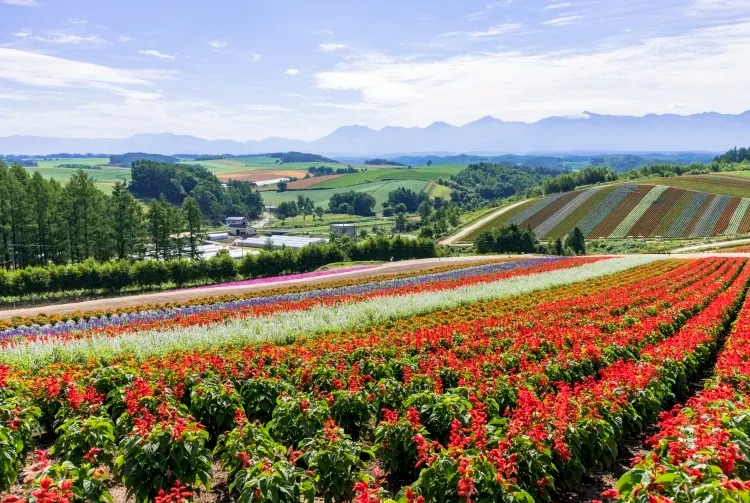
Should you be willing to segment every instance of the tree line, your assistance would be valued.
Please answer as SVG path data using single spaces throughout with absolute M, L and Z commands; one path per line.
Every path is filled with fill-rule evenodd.
M 437 256 L 438 251 L 433 241 L 424 239 L 407 239 L 399 237 L 374 236 L 356 243 L 345 239 L 325 245 L 314 245 L 295 250 L 287 248 L 275 251 L 263 251 L 258 254 L 249 254 L 240 260 L 233 259 L 225 252 L 206 260 L 189 260 L 183 259 L 131 261 L 127 260 L 113 260 L 102 263 L 90 259 L 78 264 L 67 265 L 35 266 L 23 269 L 6 271 L 0 268 L 0 297 L 19 297 L 55 293 L 69 293 L 84 290 L 90 292 L 116 292 L 127 289 L 148 289 L 170 285 L 181 286 L 201 283 L 205 284 L 294 273 L 310 272 L 330 263 L 349 261 L 377 260 L 382 261 L 429 258 Z
M 31 175 L 20 165 L 8 166 L 0 161 L 0 268 L 20 268 L 53 264 L 81 263 L 91 258 L 99 261 L 131 259 L 144 256 L 152 246 L 154 255 L 160 258 L 196 257 L 204 220 L 201 210 L 196 200 L 189 196 L 184 199 L 181 206 L 173 206 L 163 197 L 151 201 L 147 211 L 142 206 L 121 182 L 115 184 L 110 195 L 97 188 L 93 178 L 83 170 L 76 171 L 64 185 L 53 179 L 46 179 L 38 172 Z
M 493 253 L 534 253 L 558 255 L 583 255 L 586 251 L 585 237 L 579 227 L 574 227 L 564 239 L 558 238 L 548 243 L 541 243 L 531 228 L 522 229 L 516 224 L 502 225 L 495 229 L 484 231 L 479 234 L 474 243 L 477 252 L 482 254 Z

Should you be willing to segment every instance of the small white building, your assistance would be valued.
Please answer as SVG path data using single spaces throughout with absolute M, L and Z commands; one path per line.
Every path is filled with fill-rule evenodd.
M 340 223 L 338 224 L 330 224 L 330 233 L 333 234 L 342 235 L 346 234 L 352 237 L 356 237 L 357 231 L 357 225 L 353 224 Z

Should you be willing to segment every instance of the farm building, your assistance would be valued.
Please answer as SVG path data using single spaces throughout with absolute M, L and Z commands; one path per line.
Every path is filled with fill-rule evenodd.
M 244 217 L 227 217 L 225 221 L 226 226 L 229 227 L 229 233 L 234 236 L 238 236 L 243 237 L 256 235 L 255 229 L 251 227 L 248 227 L 248 219 Z
M 269 246 L 274 249 L 289 248 L 296 249 L 300 249 L 306 246 L 317 244 L 325 244 L 328 240 L 320 238 L 313 238 L 297 236 L 284 236 L 275 235 L 269 236 L 253 237 L 235 241 L 234 246 L 243 246 L 255 248 L 265 248 Z
M 356 237 L 357 231 L 357 226 L 354 224 L 330 224 L 330 233 L 333 234 L 342 235 L 346 234 L 352 237 Z

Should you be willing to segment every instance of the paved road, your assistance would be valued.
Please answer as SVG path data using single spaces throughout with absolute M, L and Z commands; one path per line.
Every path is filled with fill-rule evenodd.
M 393 262 L 367 269 L 351 271 L 344 270 L 340 272 L 318 277 L 293 279 L 262 284 L 203 287 L 105 299 L 30 308 L 5 310 L 0 311 L 0 319 L 9 319 L 15 316 L 28 317 L 40 314 L 68 314 L 76 312 L 120 308 L 148 304 L 163 304 L 217 296 L 267 290 L 286 286 L 319 284 L 339 280 L 378 276 L 385 274 L 400 273 L 418 271 L 443 265 L 479 262 L 498 257 L 488 256 L 473 256 L 469 257 L 453 257 Z
M 745 238 L 743 239 L 715 242 L 710 242 L 705 244 L 693 245 L 688 246 L 672 250 L 672 253 L 682 253 L 706 250 L 713 250 L 717 248 L 729 248 L 735 246 L 750 245 L 750 238 Z
M 488 223 L 508 211 L 526 202 L 526 199 L 503 207 L 476 221 L 468 226 L 463 228 L 458 232 L 441 240 L 438 244 L 445 245 L 453 245 L 478 228 Z

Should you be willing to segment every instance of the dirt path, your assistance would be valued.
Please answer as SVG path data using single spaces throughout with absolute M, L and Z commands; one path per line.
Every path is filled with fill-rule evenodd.
M 439 244 L 444 245 L 453 245 L 478 228 L 488 223 L 508 211 L 526 202 L 526 199 L 503 207 L 485 217 L 482 218 L 463 228 L 458 232 L 440 241 Z
M 746 245 L 750 244 L 750 238 L 746 238 L 742 239 L 732 240 L 727 241 L 711 242 L 704 244 L 696 245 L 692 245 L 672 250 L 672 253 L 679 253 L 692 252 L 711 250 L 725 248 L 729 248 L 736 246 Z
M 293 285 L 311 285 L 346 279 L 352 279 L 379 276 L 386 274 L 413 272 L 443 265 L 479 262 L 498 257 L 486 256 L 457 257 L 439 258 L 394 262 L 363 270 L 348 271 L 310 278 L 302 278 L 259 284 L 203 287 L 169 291 L 156 293 L 45 306 L 30 308 L 0 311 L 0 319 L 9 319 L 16 316 L 29 317 L 43 313 L 48 314 L 68 314 L 80 311 L 90 311 L 128 307 L 146 304 L 163 304 L 217 296 L 267 290 Z

